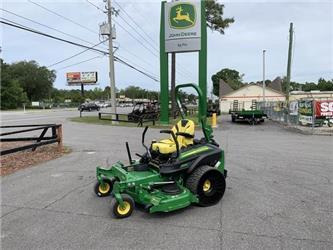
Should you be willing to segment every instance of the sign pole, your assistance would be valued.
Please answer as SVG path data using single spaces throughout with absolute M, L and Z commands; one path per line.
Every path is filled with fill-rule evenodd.
M 84 85 L 85 84 L 81 83 L 81 96 L 84 97 Z
M 161 5 L 161 17 L 160 38 L 160 102 L 161 104 L 160 123 L 163 124 L 167 125 L 169 122 L 169 116 L 168 112 L 169 108 L 169 99 L 168 78 L 168 53 L 165 52 L 165 5 L 166 1 L 163 1 Z
M 205 1 L 201 0 L 201 48 L 199 52 L 199 86 L 202 92 L 204 100 L 207 100 L 207 30 L 206 26 L 205 9 Z M 206 121 L 207 105 L 207 101 L 205 101 L 200 107 L 199 112 L 199 116 L 204 118 Z M 199 123 L 200 125 L 200 121 L 198 121 Z

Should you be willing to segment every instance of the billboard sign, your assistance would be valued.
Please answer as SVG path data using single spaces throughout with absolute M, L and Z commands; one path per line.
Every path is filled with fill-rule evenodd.
M 298 102 L 298 106 L 299 122 L 303 125 L 313 124 L 312 123 L 313 109 L 312 100 L 301 100 L 299 101 Z
M 86 84 L 84 85 L 92 84 L 96 84 L 97 80 L 97 72 L 68 72 L 67 74 L 66 72 L 66 77 L 68 85 L 77 85 Z
M 315 101 L 315 111 L 316 117 L 333 117 L 333 100 L 328 100 L 324 101 Z
M 181 1 L 174 1 L 176 2 L 165 3 L 165 22 L 164 20 L 165 27 L 165 52 L 177 52 L 198 51 L 201 49 L 201 45 L 200 41 L 201 35 L 201 8 L 200 1 L 193 2 Z

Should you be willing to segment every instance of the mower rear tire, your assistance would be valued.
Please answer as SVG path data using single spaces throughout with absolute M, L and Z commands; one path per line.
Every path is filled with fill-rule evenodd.
M 199 200 L 198 205 L 201 206 L 210 206 L 218 203 L 223 196 L 225 191 L 226 185 L 225 178 L 223 174 L 218 170 L 213 167 L 209 166 L 203 165 L 194 170 L 191 174 L 186 181 L 186 186 L 192 193 L 196 194 Z
M 133 199 L 130 195 L 126 194 L 121 194 L 123 201 L 124 205 L 122 207 L 115 198 L 111 200 L 111 205 L 113 213 L 113 215 L 117 218 L 124 218 L 128 217 L 132 214 L 135 204 L 134 200 Z
M 103 178 L 103 184 L 97 181 L 97 182 L 94 189 L 96 195 L 100 197 L 105 197 L 110 195 L 112 191 L 114 181 L 111 180 L 106 178 Z

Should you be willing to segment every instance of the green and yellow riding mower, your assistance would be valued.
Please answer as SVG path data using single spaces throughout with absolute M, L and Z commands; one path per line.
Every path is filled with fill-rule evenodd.
M 95 193 L 100 197 L 112 195 L 112 210 L 115 217 L 120 218 L 124 218 L 130 216 L 133 211 L 135 203 L 143 205 L 147 211 L 151 213 L 158 212 L 168 212 L 187 207 L 193 204 L 197 204 L 201 206 L 210 206 L 215 204 L 220 201 L 224 194 L 226 186 L 225 180 L 227 173 L 224 167 L 224 152 L 214 140 L 211 127 L 206 124 L 205 113 L 200 117 L 202 129 L 204 137 L 199 140 L 194 138 L 195 126 L 193 121 L 186 119 L 183 111 L 182 118 L 171 130 L 163 130 L 159 131 L 166 134 L 170 137 L 160 141 L 153 141 L 149 147 L 145 145 L 145 137 L 148 127 L 145 128 L 142 135 L 142 144 L 146 152 L 142 155 L 137 154 L 140 158 L 136 160 L 132 159 L 128 143 L 126 145 L 129 161 L 128 166 L 119 161 L 108 169 L 97 167 L 96 172 L 98 182 L 95 184 Z M 182 107 L 179 95 L 179 88 L 192 87 L 198 92 L 199 100 L 199 108 L 204 106 L 202 104 L 204 100 L 200 89 L 195 84 L 185 84 L 176 86 L 176 94 L 178 107 L 182 111 Z

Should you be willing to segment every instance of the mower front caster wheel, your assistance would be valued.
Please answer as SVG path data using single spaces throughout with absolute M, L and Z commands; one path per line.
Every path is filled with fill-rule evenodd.
M 113 183 L 113 181 L 109 179 L 104 178 L 103 180 L 103 184 L 99 182 L 96 183 L 95 186 L 94 190 L 96 195 L 100 197 L 105 197 L 110 195 L 112 191 Z
M 124 194 L 122 194 L 123 203 L 122 207 L 115 198 L 111 200 L 111 205 L 113 213 L 113 215 L 117 218 L 124 218 L 128 217 L 132 214 L 135 204 L 134 200 L 133 199 L 130 195 Z

